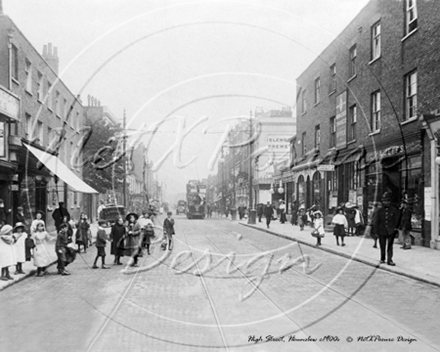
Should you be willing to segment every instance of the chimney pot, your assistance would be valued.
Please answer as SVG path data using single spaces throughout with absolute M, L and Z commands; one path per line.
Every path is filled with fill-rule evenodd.
M 47 56 L 47 49 L 48 49 L 46 44 L 45 46 L 44 44 L 43 49 L 43 56 Z
M 3 5 L 2 0 L 0 0 L 0 15 L 3 14 Z

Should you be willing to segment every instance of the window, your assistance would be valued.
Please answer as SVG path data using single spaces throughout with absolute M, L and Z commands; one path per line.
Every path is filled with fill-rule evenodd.
M 406 0 L 406 32 L 404 33 L 408 34 L 412 32 L 416 29 L 417 29 L 417 9 L 416 0 Z
M 349 141 L 352 141 L 356 139 L 356 132 L 357 112 L 357 107 L 358 106 L 354 105 L 349 109 L 349 129 L 348 133 Z
M 52 142 L 53 136 L 53 131 L 51 127 L 49 127 L 47 128 L 48 134 L 47 132 L 48 140 L 48 146 L 50 146 Z
M 53 111 L 53 107 L 52 92 L 52 85 L 49 81 L 48 83 L 48 87 L 47 98 L 47 107 L 52 111 Z
M 406 107 L 405 112 L 405 118 L 406 120 L 417 117 L 417 72 L 413 72 L 405 76 L 405 103 Z
M 345 185 L 347 186 L 349 190 L 353 190 L 357 189 L 360 185 L 359 172 L 358 173 L 357 163 L 353 162 L 351 162 L 345 164 L 345 172 L 347 184 Z
M 44 98 L 44 94 L 43 75 L 41 72 L 37 72 L 37 99 L 41 102 L 42 102 Z
M 329 147 L 331 148 L 335 147 L 336 143 L 336 130 L 335 117 L 331 117 L 330 120 L 330 143 Z
M 381 26 L 380 22 L 379 22 L 372 26 L 371 33 L 371 60 L 374 60 L 380 57 L 381 53 Z
M 381 107 L 380 102 L 380 93 L 379 91 L 372 94 L 371 105 L 372 118 L 371 123 L 371 128 L 372 132 L 376 132 L 376 131 L 380 130 L 381 110 L 380 112 Z
M 55 102 L 56 114 L 61 117 L 61 99 L 60 94 L 57 90 L 56 92 L 55 97 Z
M 354 77 L 356 74 L 356 58 L 357 54 L 356 45 L 354 45 L 349 51 L 349 60 L 350 58 L 349 67 L 349 72 L 350 78 Z
M 32 63 L 27 59 L 25 59 L 25 64 L 26 82 L 26 90 L 30 93 L 32 93 Z
M 301 109 L 302 113 L 305 113 L 307 109 L 306 102 L 306 90 L 303 90 L 301 94 Z
M 30 114 L 26 113 L 25 116 L 25 131 L 26 137 L 29 141 L 31 139 L 32 135 L 32 118 Z
M 330 66 L 330 79 L 331 77 L 329 88 L 329 94 L 330 94 L 336 91 L 336 64 L 334 64 Z
M 16 46 L 12 44 L 11 53 L 11 73 L 13 79 L 18 80 L 18 50 Z
M 321 84 L 319 76 L 315 81 L 315 104 L 318 104 L 320 101 L 320 86 Z
M 10 131 L 11 135 L 16 136 L 20 135 L 18 133 L 18 126 L 17 122 L 13 121 L 12 121 L 8 124 L 10 124 Z
M 39 144 L 42 145 L 43 145 L 43 123 L 40 121 L 38 121 L 37 124 L 37 132 L 36 136 L 39 140 Z
M 316 125 L 315 128 L 315 148 L 318 149 L 320 148 L 320 144 L 321 140 L 320 135 L 320 125 Z
M 307 153 L 306 142 L 306 132 L 303 132 L 302 134 L 302 138 L 301 142 L 302 146 L 301 145 L 302 151 L 302 155 L 305 155 Z

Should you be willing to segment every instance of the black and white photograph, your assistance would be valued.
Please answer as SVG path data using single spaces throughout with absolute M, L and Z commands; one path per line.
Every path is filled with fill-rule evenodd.
M 440 0 L 0 0 L 0 351 L 11 352 L 380 352 L 440 352 Z

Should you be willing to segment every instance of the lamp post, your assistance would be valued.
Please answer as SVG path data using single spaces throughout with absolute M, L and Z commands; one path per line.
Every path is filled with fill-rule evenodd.
M 250 138 L 249 136 L 250 141 L 249 148 L 249 209 L 248 224 L 255 224 L 256 222 L 256 211 L 253 206 L 253 175 L 252 164 L 253 142 L 253 131 L 252 110 L 250 113 L 249 122 Z

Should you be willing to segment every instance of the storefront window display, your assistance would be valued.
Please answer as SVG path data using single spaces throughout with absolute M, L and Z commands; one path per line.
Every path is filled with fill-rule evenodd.
M 320 206 L 321 204 L 321 175 L 319 171 L 318 171 L 314 173 L 313 178 L 313 204 Z
M 298 179 L 298 198 L 299 204 L 305 204 L 306 199 L 305 198 L 305 183 L 304 178 L 301 174 Z
M 421 155 L 408 157 L 406 163 L 405 161 L 401 163 L 400 174 L 401 172 L 401 189 L 406 190 L 410 198 L 413 198 L 413 205 L 412 226 L 414 230 L 421 230 L 422 226 L 423 214 L 423 206 L 422 202 L 423 188 L 421 180 L 422 180 L 422 164 Z

